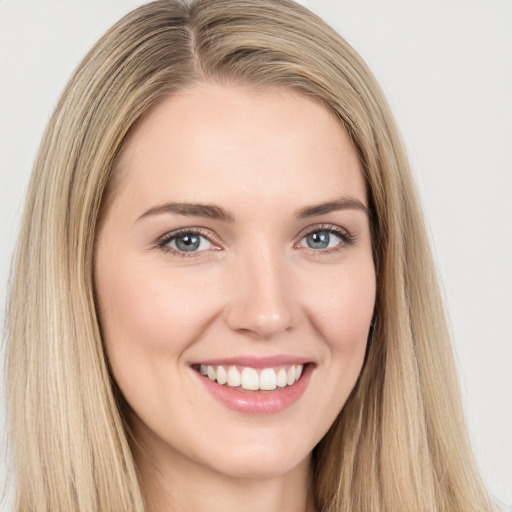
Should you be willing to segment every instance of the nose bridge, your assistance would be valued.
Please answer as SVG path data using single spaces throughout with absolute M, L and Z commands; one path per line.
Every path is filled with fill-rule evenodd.
M 283 255 L 271 247 L 261 248 L 261 245 L 258 250 L 250 249 L 239 255 L 234 266 L 232 284 L 233 290 L 232 299 L 227 311 L 227 320 L 231 328 L 235 330 L 250 332 L 261 337 L 268 337 L 288 329 L 292 324 L 292 298 L 289 288 L 289 279 L 286 267 L 283 263 Z

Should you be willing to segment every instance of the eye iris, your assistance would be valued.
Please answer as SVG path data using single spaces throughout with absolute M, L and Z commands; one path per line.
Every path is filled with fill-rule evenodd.
M 330 240 L 330 234 L 326 231 L 320 231 L 311 233 L 306 236 L 306 240 L 307 244 L 310 248 L 317 249 L 323 249 L 328 247 Z
M 200 236 L 192 234 L 185 234 L 177 237 L 175 241 L 177 248 L 181 251 L 189 252 L 197 250 L 200 244 Z

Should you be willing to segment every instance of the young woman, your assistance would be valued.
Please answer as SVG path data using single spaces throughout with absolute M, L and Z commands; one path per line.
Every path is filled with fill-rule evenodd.
M 344 40 L 310 12 L 289 0 L 198 0 L 190 3 L 162 0 L 145 5 L 126 16 L 97 43 L 72 77 L 47 128 L 30 183 L 9 306 L 8 387 L 10 429 L 17 484 L 16 511 L 120 511 L 231 510 L 242 506 L 249 511 L 487 511 L 492 507 L 475 469 L 464 426 L 448 336 L 422 218 L 401 143 L 384 98 L 366 66 Z

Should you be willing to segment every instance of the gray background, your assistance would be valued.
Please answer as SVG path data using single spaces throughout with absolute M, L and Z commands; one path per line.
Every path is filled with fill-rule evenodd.
M 304 4 L 328 21 L 355 47 L 371 67 L 383 87 L 402 130 L 422 199 L 438 264 L 453 335 L 467 418 L 478 461 L 487 484 L 496 498 L 509 507 L 512 503 L 512 317 L 512 200 L 512 0 L 302 0 Z M 44 0 L 0 0 L 0 304 L 4 304 L 10 261 L 29 173 L 44 126 L 71 72 L 99 36 L 122 15 L 143 2 L 132 0 Z M 0 463 L 0 492 L 9 464 Z M 0 428 L 6 414 L 0 406 Z

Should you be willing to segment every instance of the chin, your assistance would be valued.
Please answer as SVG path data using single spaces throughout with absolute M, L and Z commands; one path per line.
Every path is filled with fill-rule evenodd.
M 212 469 L 231 478 L 248 479 L 271 479 L 281 477 L 291 473 L 309 463 L 311 454 L 312 453 L 308 453 L 302 458 L 295 457 L 277 453 L 260 453 L 254 455 L 249 458 L 237 456 L 231 457 L 224 461 L 218 461 Z
M 233 434 L 230 441 L 219 440 L 217 445 L 220 449 L 209 451 L 210 456 L 207 465 L 212 469 L 227 476 L 246 479 L 260 479 L 279 477 L 287 474 L 304 465 L 309 463 L 312 450 L 316 444 L 315 440 L 311 439 L 298 429 L 291 435 L 289 427 L 285 432 L 274 431 L 270 428 L 264 432 L 239 433 L 238 436 Z

